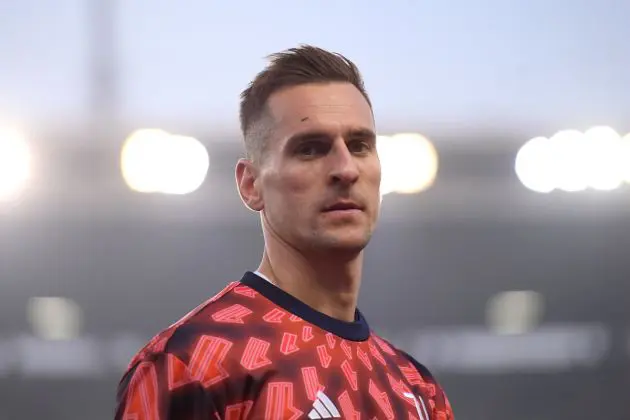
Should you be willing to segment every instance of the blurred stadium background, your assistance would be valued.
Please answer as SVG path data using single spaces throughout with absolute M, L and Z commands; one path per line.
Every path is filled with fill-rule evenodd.
M 447 5 L 394 1 L 387 12 L 374 5 L 320 3 L 299 6 L 283 1 L 273 13 L 262 4 L 209 5 L 204 2 L 61 0 L 47 4 L 27 0 L 0 3 L 0 310 L 0 419 L 102 420 L 113 417 L 116 385 L 131 356 L 154 334 L 257 264 L 263 244 L 257 217 L 243 208 L 234 189 L 233 165 L 242 152 L 236 121 L 238 92 L 261 66 L 263 55 L 305 41 L 348 54 L 364 70 L 383 136 L 379 141 L 384 173 L 382 222 L 369 248 L 360 305 L 373 326 L 431 368 L 447 389 L 459 420 L 627 419 L 630 382 L 630 123 L 630 86 L 627 18 L 630 6 L 622 2 L 462 1 Z M 338 24 L 338 33 L 301 24 L 305 21 Z

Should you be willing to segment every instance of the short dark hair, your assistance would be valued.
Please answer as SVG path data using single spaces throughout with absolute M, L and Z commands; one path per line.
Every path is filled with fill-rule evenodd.
M 357 67 L 352 61 L 340 54 L 332 52 L 310 45 L 301 45 L 269 56 L 269 65 L 258 74 L 241 94 L 240 111 L 240 124 L 245 143 L 245 148 L 249 158 L 257 159 L 264 152 L 266 140 L 271 131 L 266 119 L 268 99 L 275 93 L 284 88 L 314 83 L 346 82 L 355 86 L 365 98 L 371 108 L 371 102 L 365 88 L 363 79 Z

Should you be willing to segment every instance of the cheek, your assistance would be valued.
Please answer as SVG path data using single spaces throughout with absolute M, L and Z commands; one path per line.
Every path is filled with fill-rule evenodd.
M 381 179 L 382 175 L 380 162 L 379 164 L 378 162 L 375 172 L 375 178 L 376 182 L 380 184 Z
M 301 164 L 294 165 L 288 165 L 287 169 L 282 173 L 282 178 L 288 189 L 298 195 L 307 194 L 312 189 L 316 182 L 317 176 L 320 172 L 319 165 Z
M 285 172 L 273 177 L 267 184 L 267 197 L 275 202 L 269 204 L 273 206 L 280 206 L 279 211 L 285 213 L 291 214 L 307 205 L 313 198 L 313 194 L 314 182 L 309 177 L 302 173 L 297 173 Z
M 378 208 L 380 207 L 381 197 L 380 193 L 381 179 L 381 167 L 378 161 L 371 166 L 367 177 L 368 187 L 371 200 L 373 200 L 375 207 Z
M 380 185 L 381 177 L 381 167 L 379 159 L 375 159 L 368 168 L 368 178 L 371 184 L 374 185 Z

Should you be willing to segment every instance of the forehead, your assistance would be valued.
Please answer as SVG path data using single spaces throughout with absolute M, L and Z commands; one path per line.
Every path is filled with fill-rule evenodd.
M 334 133 L 345 131 L 349 128 L 356 128 L 374 130 L 374 122 L 371 108 L 359 90 L 350 83 L 330 83 L 326 84 L 311 84 L 296 86 L 281 90 L 272 96 L 269 101 L 269 109 L 275 123 L 275 138 L 287 138 L 299 132 L 312 130 L 327 131 Z

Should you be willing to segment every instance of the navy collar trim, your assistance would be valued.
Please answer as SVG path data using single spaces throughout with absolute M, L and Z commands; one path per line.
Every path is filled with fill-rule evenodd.
M 253 289 L 277 305 L 291 313 L 316 326 L 340 337 L 352 341 L 364 341 L 368 339 L 370 335 L 370 329 L 366 320 L 357 308 L 354 322 L 347 322 L 331 317 L 316 310 L 296 298 L 273 284 L 250 271 L 247 271 L 242 278 L 240 283 Z

